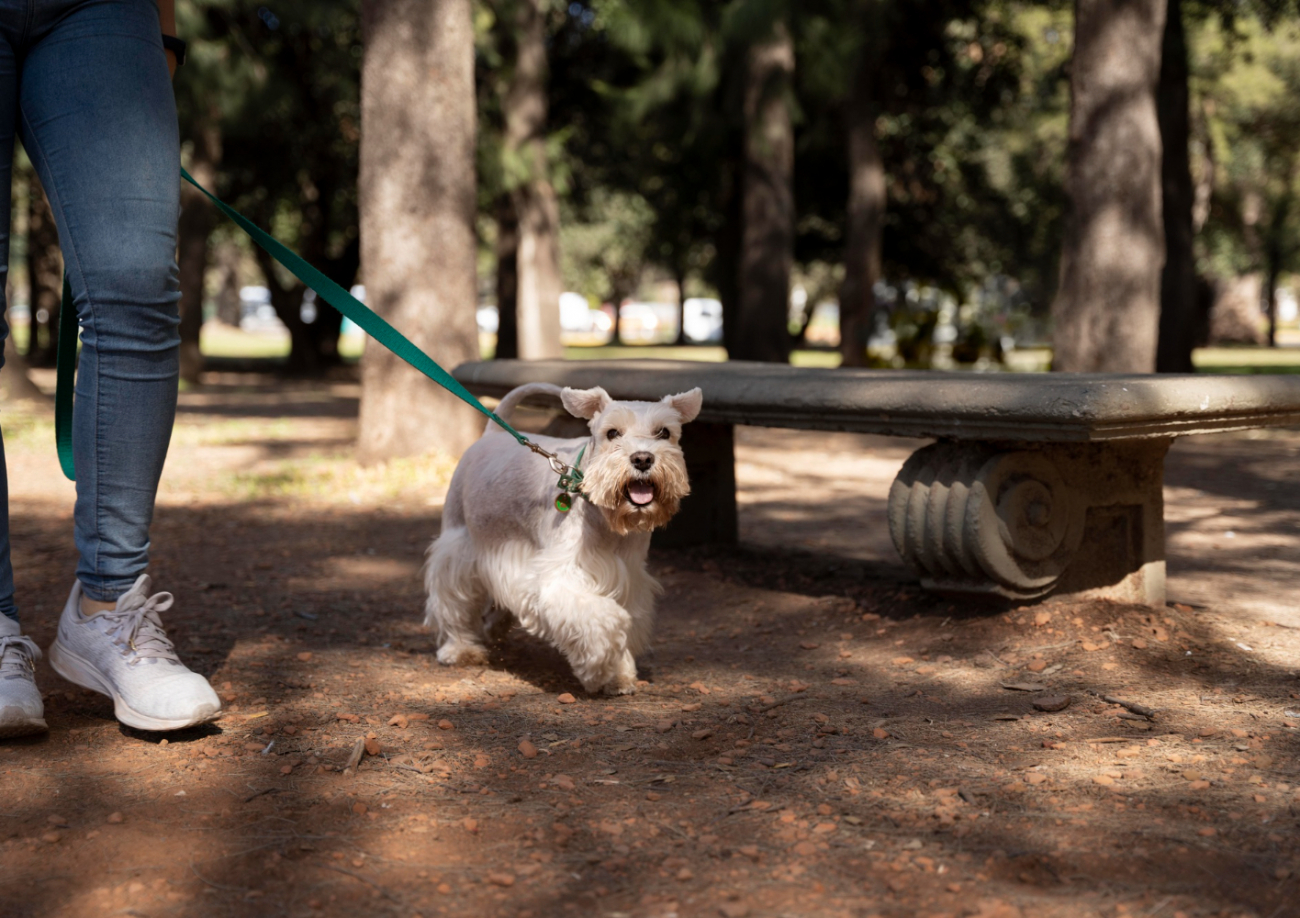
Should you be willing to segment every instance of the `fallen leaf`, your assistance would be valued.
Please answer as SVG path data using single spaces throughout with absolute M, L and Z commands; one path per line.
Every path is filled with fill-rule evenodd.
M 1005 689 L 1018 691 L 1031 692 L 1037 692 L 1046 690 L 1047 686 L 1039 683 L 1025 682 L 1019 682 L 1011 683 L 1003 682 L 999 685 Z
M 1052 713 L 1061 711 L 1069 707 L 1072 701 L 1071 696 L 1067 695 L 1046 695 L 1034 700 L 1032 704 L 1035 709 L 1045 712 Z

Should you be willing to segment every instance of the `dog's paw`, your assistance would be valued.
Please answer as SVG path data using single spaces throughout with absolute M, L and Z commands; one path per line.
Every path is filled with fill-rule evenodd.
M 615 696 L 636 694 L 637 690 L 637 685 L 635 679 L 629 680 L 617 680 L 604 685 L 603 692 L 607 695 Z
M 450 642 L 441 646 L 437 652 L 437 658 L 441 664 L 452 666 L 486 666 L 489 662 L 489 655 L 487 649 L 480 645 L 458 642 L 454 643 Z

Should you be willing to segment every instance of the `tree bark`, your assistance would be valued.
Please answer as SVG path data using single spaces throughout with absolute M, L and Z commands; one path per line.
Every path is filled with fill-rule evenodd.
M 515 67 L 502 103 L 505 123 L 504 154 L 508 179 L 516 182 L 510 190 L 516 222 L 516 313 L 518 333 L 517 356 L 523 359 L 561 357 L 559 299 L 562 289 L 559 252 L 559 211 L 557 197 L 550 179 L 546 148 L 547 94 L 548 69 L 545 42 L 545 20 L 541 0 L 513 0 L 514 35 L 516 44 Z
M 794 68 L 793 42 L 783 23 L 778 23 L 771 39 L 749 50 L 744 98 L 745 158 L 742 184 L 743 208 L 739 262 L 739 291 L 732 347 L 729 343 L 729 356 L 734 359 L 788 362 L 791 346 L 788 323 L 789 288 L 794 236 L 793 161 L 794 137 L 788 96 Z
M 497 341 L 494 355 L 494 359 L 516 359 L 519 355 L 518 324 L 518 265 L 519 229 L 513 201 L 509 193 L 501 196 L 497 209 L 497 236 L 496 249 L 497 261 L 496 286 L 498 309 Z
M 366 49 L 363 63 L 360 195 L 362 257 L 369 304 L 445 368 L 477 358 L 475 234 L 475 133 L 474 40 L 470 0 L 363 0 L 362 12 Z M 369 346 L 362 360 L 359 456 L 364 463 L 440 449 L 457 456 L 483 432 L 483 417 L 379 346 Z
M 1166 0 L 1076 0 L 1075 43 L 1072 64 L 1067 190 L 1070 208 L 1062 254 L 1061 284 L 1053 305 L 1053 369 L 1070 371 L 1151 372 L 1155 367 L 1160 306 L 1160 282 L 1165 253 L 1161 208 L 1161 143 L 1155 100 Z
M 841 365 L 854 367 L 866 365 L 866 341 L 875 304 L 874 288 L 881 275 L 881 251 L 886 198 L 885 170 L 876 139 L 876 110 L 872 100 L 873 79 L 877 63 L 869 49 L 864 49 L 846 112 L 850 185 L 847 205 L 844 261 L 845 273 L 839 296 Z M 809 307 L 809 320 L 814 307 Z
M 1160 372 L 1189 373 L 1194 371 L 1192 356 L 1198 325 L 1193 213 L 1195 194 L 1190 165 L 1191 121 L 1190 117 L 1188 52 L 1182 14 L 1182 0 L 1169 0 L 1163 38 L 1157 98 L 1162 152 L 1162 207 L 1166 258 L 1161 277 L 1161 298 L 1156 370 Z
M 180 308 L 180 380 L 192 385 L 200 384 L 205 361 L 200 350 L 205 281 L 209 258 L 208 245 L 214 226 L 213 208 L 203 195 L 187 183 L 182 183 L 182 207 L 178 225 L 178 264 L 181 293 Z M 220 135 L 216 127 L 214 117 L 194 133 L 189 170 L 199 183 L 209 188 L 215 185 L 216 169 L 221 157 Z

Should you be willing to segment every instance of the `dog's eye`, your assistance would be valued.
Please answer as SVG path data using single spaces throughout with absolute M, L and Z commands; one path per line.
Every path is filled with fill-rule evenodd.
M 657 431 L 656 436 L 657 439 L 665 440 L 669 439 L 671 435 L 670 431 L 666 428 L 662 428 Z
M 609 429 L 606 435 L 608 440 L 612 440 L 617 439 L 620 435 L 620 431 L 616 429 Z

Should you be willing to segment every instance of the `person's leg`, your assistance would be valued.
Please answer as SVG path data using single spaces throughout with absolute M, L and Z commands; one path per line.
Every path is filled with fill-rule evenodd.
M 30 639 L 22 635 L 17 619 L 10 551 L 7 476 L 4 463 L 3 446 L 0 442 L 0 739 L 46 731 L 41 697 L 33 678 L 35 660 L 40 657 L 40 651 Z M 18 60 L 15 45 L 20 36 L 25 12 L 21 3 L 0 2 L 0 310 L 7 280 L 11 183 L 18 86 Z M 0 311 L 0 366 L 3 362 L 3 342 L 10 331 Z
M 97 0 L 93 2 L 50 4 L 37 12 L 53 19 L 48 30 L 38 36 L 23 62 L 19 100 L 19 133 L 44 185 L 55 216 L 78 317 L 83 330 L 73 429 L 77 482 L 75 532 L 80 558 L 77 575 L 88 598 L 110 603 L 129 590 L 148 565 L 149 525 L 175 414 L 178 371 L 178 283 L 175 253 L 179 195 L 179 144 L 176 111 L 153 0 Z
M 145 730 L 177 729 L 212 718 L 221 706 L 207 681 L 182 666 L 158 616 L 173 604 L 171 594 L 148 595 L 149 526 L 175 414 L 178 376 L 178 281 L 175 254 L 179 198 L 179 146 L 175 106 L 154 0 L 54 0 L 37 6 L 37 34 L 22 64 L 19 97 L 19 132 L 46 189 L 56 221 L 83 339 L 72 428 L 77 484 L 75 535 L 80 558 L 77 577 L 49 653 L 52 665 L 66 679 L 112 696 L 119 720 Z

